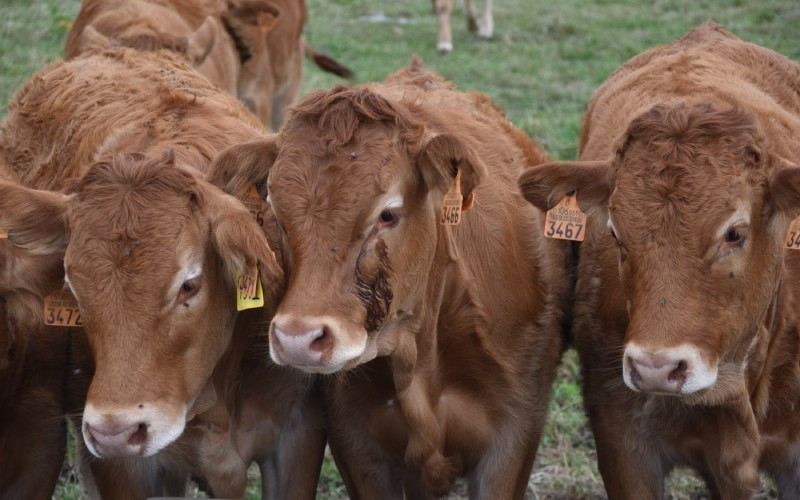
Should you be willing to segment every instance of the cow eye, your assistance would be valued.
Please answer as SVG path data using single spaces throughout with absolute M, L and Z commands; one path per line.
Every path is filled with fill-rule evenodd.
M 377 227 L 379 229 L 390 227 L 396 224 L 399 218 L 398 214 L 394 210 L 388 209 L 384 209 L 380 214 L 378 218 Z
M 613 228 L 609 228 L 610 233 L 612 237 L 616 240 L 618 239 L 616 234 Z
M 198 293 L 201 287 L 201 283 L 199 277 L 187 280 L 183 283 L 180 289 L 178 294 L 177 301 L 178 305 L 185 304 L 187 301 Z
M 726 232 L 722 242 L 720 245 L 719 252 L 720 256 L 724 257 L 735 251 L 740 250 L 743 246 L 746 239 L 746 228 L 737 227 L 735 228 L 731 228 Z
M 725 240 L 726 243 L 736 243 L 740 241 L 741 237 L 741 235 L 737 229 L 731 229 L 726 233 Z

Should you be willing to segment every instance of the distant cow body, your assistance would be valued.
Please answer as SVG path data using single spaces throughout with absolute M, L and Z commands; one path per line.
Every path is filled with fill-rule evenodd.
M 277 130 L 283 121 L 286 110 L 297 98 L 301 81 L 303 57 L 305 52 L 324 69 L 342 76 L 350 76 L 350 70 L 317 52 L 307 45 L 302 36 L 306 15 L 304 0 L 84 0 L 79 14 L 65 44 L 65 56 L 69 59 L 89 50 L 108 48 L 113 44 L 144 50 L 168 49 L 181 55 L 201 73 L 230 94 L 238 96 L 265 125 Z
M 433 0 L 434 8 L 437 18 L 437 50 L 442 53 L 452 52 L 453 46 L 451 28 L 451 17 L 453 2 L 455 0 Z M 465 0 L 465 10 L 468 27 L 470 31 L 477 31 L 480 38 L 491 39 L 493 35 L 493 27 L 492 4 L 493 0 L 483 0 L 483 7 L 480 18 L 477 22 L 471 0 Z
M 221 153 L 208 175 L 229 192 L 267 179 L 276 228 L 280 228 L 289 283 L 270 330 L 270 352 L 275 362 L 315 373 L 337 373 L 325 383 L 331 449 L 352 498 L 401 498 L 445 493 L 456 475 L 466 475 L 474 498 L 522 498 L 540 438 L 560 346 L 559 327 L 565 283 L 563 247 L 541 237 L 541 218 L 514 192 L 516 177 L 525 165 L 543 162 L 544 154 L 511 124 L 485 95 L 462 92 L 416 63 L 380 84 L 315 92 L 296 106 L 280 134 Z M 440 225 L 443 194 L 459 185 L 463 199 L 456 207 L 473 207 L 454 228 Z M 452 223 L 457 216 L 449 212 L 444 216 Z
M 715 498 L 749 498 L 758 484 L 759 467 L 775 478 L 781 498 L 800 498 L 800 331 L 798 327 L 800 255 L 783 248 L 789 222 L 800 214 L 800 86 L 800 66 L 772 51 L 741 41 L 714 23 L 705 23 L 672 44 L 642 53 L 617 70 L 591 99 L 581 135 L 580 162 L 542 165 L 522 175 L 521 185 L 526 198 L 542 209 L 550 208 L 566 191 L 577 189 L 577 199 L 591 221 L 580 254 L 573 335 L 584 369 L 584 396 L 597 444 L 599 464 L 610 498 L 661 498 L 665 476 L 675 465 L 688 465 L 699 471 Z
M 15 250 L 34 256 L 63 257 L 66 283 L 79 302 L 85 334 L 77 332 L 71 344 L 75 376 L 69 384 L 84 405 L 80 427 L 87 449 L 102 459 L 89 462 L 95 480 L 88 480 L 89 490 L 108 498 L 136 498 L 164 494 L 181 494 L 188 472 L 204 478 L 217 496 L 242 496 L 249 462 L 257 461 L 266 475 L 264 487 L 269 496 L 313 497 L 325 439 L 311 379 L 255 360 L 267 348 L 256 332 L 267 323 L 269 311 L 261 309 L 236 316 L 236 273 L 259 267 L 267 299 L 273 303 L 282 278 L 261 228 L 243 205 L 204 180 L 203 172 L 217 152 L 231 145 L 261 137 L 262 127 L 236 100 L 221 93 L 175 55 L 165 51 L 150 53 L 120 48 L 48 66 L 25 85 L 11 105 L 2 129 L 1 159 L 25 187 L 9 182 L 0 183 L 0 227 L 10 229 Z M 41 323 L 41 294 L 25 294 L 25 308 Z M 31 268 L 31 281 L 52 270 Z

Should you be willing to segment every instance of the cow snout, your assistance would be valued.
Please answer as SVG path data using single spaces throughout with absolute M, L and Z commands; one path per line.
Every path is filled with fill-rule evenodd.
M 333 348 L 333 336 L 330 328 L 327 324 L 304 325 L 300 326 L 294 325 L 274 323 L 272 331 L 272 351 L 276 362 L 286 365 L 305 366 L 319 365 L 322 361 L 324 356 Z
M 103 458 L 139 456 L 143 454 L 148 432 L 148 426 L 146 422 L 137 422 L 132 424 L 122 423 L 105 423 L 91 424 L 84 421 L 84 434 L 98 455 Z
M 625 350 L 623 361 L 624 382 L 633 390 L 643 392 L 682 395 L 690 394 L 699 390 L 709 388 L 715 383 L 717 374 L 716 367 L 710 367 L 701 357 L 699 353 L 695 348 L 686 345 L 676 348 L 659 350 L 654 352 L 643 349 L 634 344 L 629 344 Z
M 686 360 L 671 360 L 667 358 L 654 356 L 636 359 L 632 357 L 629 362 L 630 366 L 630 377 L 633 384 L 640 390 L 644 392 L 679 393 L 685 381 L 687 366 Z

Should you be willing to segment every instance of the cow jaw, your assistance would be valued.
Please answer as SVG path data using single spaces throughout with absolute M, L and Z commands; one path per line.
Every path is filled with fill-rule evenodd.
M 150 456 L 158 452 L 179 437 L 183 432 L 185 421 L 186 407 L 181 405 L 177 407 L 157 402 L 142 403 L 123 410 L 99 408 L 90 403 L 85 406 L 83 417 L 82 433 L 87 447 L 91 453 L 99 458 L 142 456 Z

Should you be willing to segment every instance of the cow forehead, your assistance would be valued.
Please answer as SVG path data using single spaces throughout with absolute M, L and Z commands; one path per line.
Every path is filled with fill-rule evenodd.
M 614 186 L 609 205 L 611 221 L 615 231 L 633 245 L 631 240 L 654 241 L 660 239 L 699 250 L 712 241 L 720 231 L 720 226 L 730 221 L 734 213 L 748 213 L 757 197 L 757 188 L 748 172 L 734 165 L 711 165 L 706 159 L 680 164 L 672 164 L 653 159 L 638 162 L 628 157 L 626 164 L 617 169 Z
M 305 139 L 296 146 L 290 141 L 285 141 L 270 174 L 269 192 L 279 217 L 285 225 L 299 224 L 304 225 L 314 221 L 327 225 L 348 221 L 352 224 L 361 222 L 361 218 L 372 212 L 384 193 L 392 189 L 402 178 L 412 174 L 406 158 L 401 155 L 388 132 L 371 135 L 370 140 L 355 140 L 345 145 L 332 146 Z

